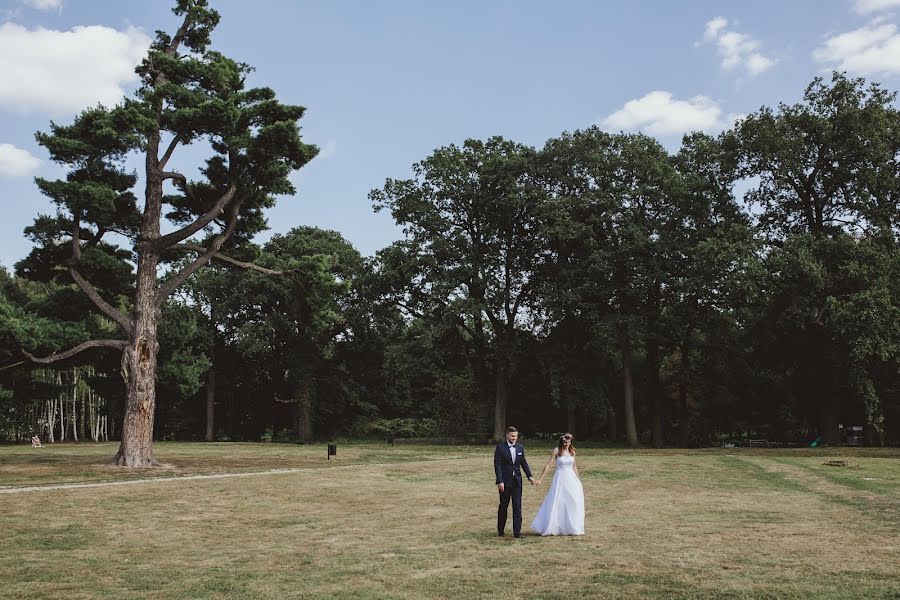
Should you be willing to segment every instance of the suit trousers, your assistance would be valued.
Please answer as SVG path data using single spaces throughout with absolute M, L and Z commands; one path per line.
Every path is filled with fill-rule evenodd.
M 498 534 L 504 535 L 510 501 L 512 502 L 513 514 L 513 534 L 518 537 L 521 533 L 522 519 L 522 484 L 520 480 L 514 478 L 511 485 L 504 485 L 504 491 L 499 492 L 498 523 Z

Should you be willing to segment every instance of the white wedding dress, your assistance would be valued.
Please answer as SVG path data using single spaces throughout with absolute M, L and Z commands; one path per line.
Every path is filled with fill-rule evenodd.
M 556 458 L 556 468 L 551 485 L 536 516 L 531 524 L 531 528 L 544 536 L 553 535 L 584 535 L 584 495 L 582 483 L 576 475 L 573 466 L 575 458 L 567 454 Z

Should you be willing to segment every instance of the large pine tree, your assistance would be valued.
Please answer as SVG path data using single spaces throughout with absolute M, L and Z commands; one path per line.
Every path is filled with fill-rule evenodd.
M 51 125 L 50 132 L 36 135 L 54 160 L 70 168 L 65 181 L 38 180 L 38 186 L 59 206 L 56 218 L 40 217 L 30 231 L 38 246 L 19 269 L 52 276 L 61 268 L 122 331 L 121 338 L 86 341 L 70 350 L 42 358 L 27 355 L 37 363 L 53 363 L 90 348 L 111 348 L 122 352 L 121 371 L 127 390 L 121 445 L 113 461 L 122 466 L 145 467 L 156 465 L 152 447 L 158 346 L 157 327 L 162 302 L 198 270 L 215 258 L 253 268 L 224 254 L 227 244 L 234 245 L 264 227 L 262 210 L 273 205 L 275 196 L 295 192 L 287 177 L 314 157 L 318 149 L 301 141 L 298 122 L 306 109 L 278 102 L 271 88 L 244 88 L 250 67 L 208 49 L 211 33 L 220 18 L 203 0 L 178 0 L 173 12 L 183 20 L 173 37 L 161 31 L 137 71 L 143 84 L 134 97 L 113 108 L 99 107 L 84 111 L 69 126 Z M 211 149 L 198 181 L 168 167 L 179 149 L 193 144 Z M 135 152 L 144 154 L 144 204 L 141 210 L 131 190 L 138 177 L 125 171 L 124 159 Z M 160 271 L 166 260 L 181 256 L 189 256 L 167 272 Z M 112 241 L 127 240 L 123 248 L 103 239 L 113 233 L 120 235 Z M 170 222 L 164 235 L 161 226 L 165 219 Z M 123 277 L 129 296 L 121 294 Z

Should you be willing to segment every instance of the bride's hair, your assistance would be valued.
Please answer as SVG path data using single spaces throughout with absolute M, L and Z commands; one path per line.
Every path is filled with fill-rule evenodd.
M 575 456 L 577 452 L 572 442 L 573 438 L 572 434 L 566 433 L 559 437 L 558 448 L 558 455 L 562 455 L 564 447 L 564 441 L 569 441 L 570 443 L 568 448 L 568 452 L 573 456 Z

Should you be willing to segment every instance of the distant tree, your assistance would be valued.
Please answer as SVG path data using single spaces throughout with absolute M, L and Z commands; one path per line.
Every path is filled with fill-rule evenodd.
M 295 433 L 305 441 L 312 440 L 316 432 L 316 424 L 354 396 L 354 374 L 348 372 L 337 356 L 338 346 L 351 340 L 361 324 L 348 321 L 349 308 L 354 302 L 354 283 L 363 275 L 364 263 L 360 254 L 338 233 L 310 227 L 297 227 L 282 235 L 276 235 L 263 247 L 259 262 L 284 271 L 290 271 L 290 278 L 270 278 L 248 273 L 241 286 L 233 295 L 240 312 L 241 323 L 236 325 L 236 345 L 251 363 L 259 365 L 270 380 L 276 401 L 292 405 Z
M 870 424 L 881 430 L 881 404 L 869 370 L 875 362 L 896 365 L 896 327 L 884 327 L 894 319 L 897 303 L 890 280 L 897 257 L 898 183 L 900 114 L 892 105 L 896 95 L 876 85 L 835 73 L 830 84 L 817 77 L 807 88 L 802 101 L 792 105 L 779 104 L 777 111 L 765 107 L 745 118 L 733 134 L 741 155 L 743 176 L 758 178 L 758 183 L 745 197 L 758 213 L 759 224 L 768 241 L 767 267 L 772 276 L 773 324 L 781 333 L 784 366 L 795 371 L 795 382 L 809 411 L 817 413 L 820 433 L 828 444 L 839 442 L 837 425 L 850 407 L 843 398 L 854 397 L 866 404 Z M 879 325 L 862 327 L 857 318 L 861 310 L 868 315 L 866 323 Z M 864 264 L 879 265 L 880 271 Z
M 43 358 L 27 355 L 37 363 L 53 363 L 94 347 L 112 348 L 122 352 L 121 371 L 127 388 L 121 444 L 113 461 L 132 468 L 155 465 L 152 445 L 156 395 L 159 314 L 166 299 L 194 273 L 214 259 L 229 260 L 221 251 L 229 240 L 243 240 L 263 226 L 262 210 L 274 204 L 274 196 L 295 191 L 287 176 L 316 156 L 316 148 L 301 142 L 298 126 L 304 107 L 280 104 L 271 89 L 244 87 L 250 67 L 208 49 L 211 33 L 220 17 L 208 7 L 206 0 L 178 0 L 174 12 L 184 19 L 173 37 L 159 31 L 146 59 L 137 69 L 143 84 L 134 97 L 113 108 L 99 107 L 84 111 L 70 126 L 51 125 L 51 132 L 36 135 L 53 160 L 70 168 L 66 180 L 37 182 L 42 191 L 57 203 L 59 217 L 38 219 L 35 225 L 41 245 L 31 258 L 46 271 L 60 264 L 103 314 L 118 325 L 124 337 L 88 340 L 72 349 Z M 203 181 L 192 181 L 183 172 L 167 169 L 177 149 L 193 142 L 206 142 L 213 153 L 202 170 Z M 99 278 L 129 271 L 125 258 L 134 261 L 136 278 L 130 307 L 112 297 L 82 274 L 87 267 Z M 134 150 L 144 152 L 144 207 L 140 211 L 130 190 L 137 178 L 123 170 L 122 159 Z M 167 252 L 189 252 L 197 256 L 161 280 L 159 267 Z M 129 245 L 124 252 L 103 239 L 110 232 L 122 234 Z M 171 210 L 164 216 L 178 228 L 162 234 L 163 206 Z M 193 235 L 207 233 L 205 242 L 191 240 Z M 167 182 L 175 186 L 175 194 L 164 193 Z
M 688 396 L 696 395 L 692 381 L 692 357 L 699 352 L 712 355 L 722 353 L 723 332 L 739 332 L 745 307 L 753 301 L 752 280 L 761 267 L 758 256 L 760 243 L 735 198 L 733 188 L 737 174 L 736 155 L 725 139 L 695 133 L 685 137 L 673 163 L 680 179 L 678 201 L 662 240 L 667 257 L 667 263 L 663 296 L 664 309 L 659 318 L 660 331 L 669 344 L 670 355 L 678 364 L 672 368 L 677 400 L 678 444 L 683 447 L 689 445 L 691 416 L 688 406 Z M 740 356 L 745 351 L 734 336 L 729 355 Z
M 643 337 L 648 364 L 648 395 L 653 401 L 653 414 L 660 419 L 659 352 L 658 326 L 668 258 L 664 244 L 666 228 L 676 224 L 678 178 L 667 153 L 655 140 L 641 135 L 610 135 L 594 127 L 549 140 L 544 149 L 544 160 L 548 163 L 550 200 L 545 212 L 555 274 L 550 281 L 551 295 L 547 308 L 564 320 L 577 316 L 605 346 L 617 347 L 623 395 L 622 410 L 624 417 L 626 438 L 631 446 L 638 443 L 635 409 L 635 342 Z M 655 427 L 657 442 L 661 444 L 661 422 Z
M 516 348 L 516 329 L 521 327 L 535 291 L 535 270 L 541 255 L 536 208 L 542 193 L 533 173 L 533 149 L 495 136 L 487 141 L 468 140 L 460 147 L 453 145 L 437 149 L 431 156 L 413 166 L 415 178 L 404 180 L 389 179 L 383 188 L 369 194 L 377 210 L 388 209 L 407 237 L 382 255 L 387 268 L 397 275 L 396 301 L 404 305 L 411 315 L 435 321 L 448 319 L 463 331 L 472 344 L 493 367 L 494 381 L 493 437 L 502 440 L 507 423 L 508 381 Z

